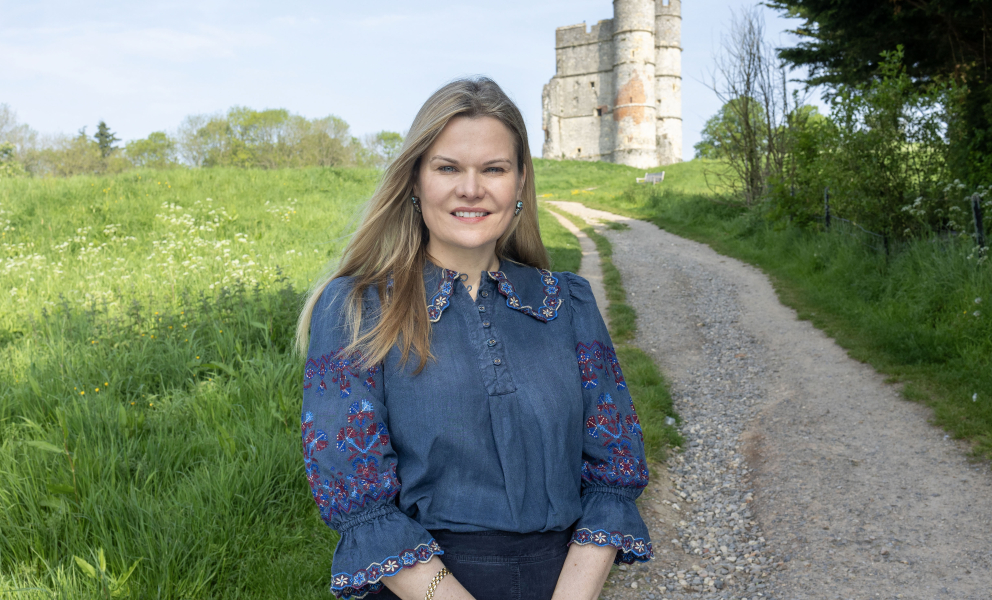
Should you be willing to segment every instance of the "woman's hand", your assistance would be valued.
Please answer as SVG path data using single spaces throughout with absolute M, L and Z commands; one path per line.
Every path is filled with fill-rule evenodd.
M 420 563 L 413 567 L 403 569 L 391 577 L 383 577 L 381 580 L 387 588 L 403 600 L 423 600 L 426 596 L 429 584 L 433 578 L 444 566 L 441 560 L 435 556 L 425 563 Z M 456 580 L 452 574 L 448 574 L 440 581 L 433 596 L 434 600 L 474 600 L 473 596 Z
M 569 549 L 565 564 L 562 569 L 553 595 L 552 600 L 597 600 L 608 575 L 617 553 L 617 549 L 611 545 L 602 547 L 591 544 L 581 545 L 573 543 Z

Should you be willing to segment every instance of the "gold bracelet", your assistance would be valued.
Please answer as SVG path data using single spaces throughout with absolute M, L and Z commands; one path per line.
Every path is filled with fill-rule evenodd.
M 426 600 L 432 600 L 436 589 L 441 580 L 447 575 L 451 572 L 444 566 L 432 579 L 428 587 L 427 593 L 425 599 Z

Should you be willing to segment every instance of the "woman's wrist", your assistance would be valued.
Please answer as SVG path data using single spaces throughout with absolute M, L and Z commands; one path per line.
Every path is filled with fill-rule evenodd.
M 420 563 L 412 567 L 403 569 L 389 577 L 384 577 L 381 581 L 385 586 L 402 600 L 427 600 L 430 586 L 435 580 L 432 600 L 475 600 L 448 570 L 439 557 L 435 556 L 425 563 Z M 446 572 L 443 576 L 438 577 L 442 572 Z

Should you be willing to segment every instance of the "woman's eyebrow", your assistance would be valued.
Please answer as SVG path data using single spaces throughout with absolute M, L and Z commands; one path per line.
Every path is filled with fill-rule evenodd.
M 434 155 L 429 159 L 429 163 L 437 160 L 447 162 L 454 164 L 459 164 L 459 161 L 442 155 Z M 505 163 L 512 164 L 512 161 L 506 158 L 497 158 L 485 162 L 483 165 L 489 165 L 497 163 Z

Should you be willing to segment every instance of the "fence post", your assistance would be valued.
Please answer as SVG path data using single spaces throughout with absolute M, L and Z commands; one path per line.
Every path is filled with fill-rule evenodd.
M 889 256 L 890 252 L 889 241 L 888 235 L 887 234 L 883 234 L 883 243 L 884 249 L 886 256 Z
M 986 245 L 984 230 L 982 210 L 980 201 L 981 199 L 978 194 L 974 194 L 971 199 L 976 235 L 976 241 L 979 247 L 985 247 Z
M 825 227 L 829 230 L 831 223 L 831 218 L 829 200 L 829 187 L 825 187 L 824 194 L 825 216 Z

